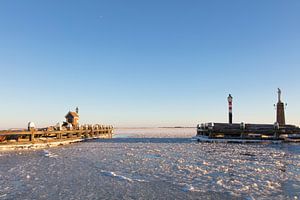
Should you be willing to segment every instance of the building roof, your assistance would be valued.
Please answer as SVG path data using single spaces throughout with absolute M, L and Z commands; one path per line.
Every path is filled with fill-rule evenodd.
M 69 115 L 73 116 L 74 117 L 79 117 L 79 115 L 75 112 L 73 112 L 69 111 L 65 117 L 65 118 Z

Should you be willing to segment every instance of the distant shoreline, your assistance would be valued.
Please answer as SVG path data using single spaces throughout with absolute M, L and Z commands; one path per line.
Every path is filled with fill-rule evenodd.
M 155 129 L 159 128 L 166 129 L 177 129 L 192 128 L 197 128 L 195 127 L 190 127 L 180 126 L 177 126 L 173 127 L 115 127 L 115 129 Z
M 197 128 L 195 127 L 190 127 L 180 126 L 177 126 L 173 127 L 158 127 L 161 128 L 179 128 L 177 129 L 184 128 Z

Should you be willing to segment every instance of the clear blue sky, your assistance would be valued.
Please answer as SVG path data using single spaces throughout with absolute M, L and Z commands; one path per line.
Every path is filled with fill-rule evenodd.
M 227 121 L 227 97 L 230 92 L 233 96 L 234 121 L 274 123 L 275 119 L 276 90 L 279 86 L 283 92 L 283 98 L 288 104 L 286 116 L 288 123 L 300 125 L 300 0 L 234 0 L 211 0 L 207 1 L 193 0 L 186 1 L 172 0 L 104 0 L 90 1 L 44 0 L 1 0 L 0 5 L 0 93 L 0 128 L 25 127 L 28 121 L 34 121 L 39 127 L 53 124 L 64 120 L 64 116 L 69 110 L 79 106 L 82 123 L 95 123 L 112 124 L 116 126 L 163 126 L 186 125 L 191 126 L 201 122 L 214 121 Z

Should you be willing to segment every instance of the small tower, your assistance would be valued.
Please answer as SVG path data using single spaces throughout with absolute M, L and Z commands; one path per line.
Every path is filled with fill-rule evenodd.
M 276 108 L 277 112 L 276 121 L 280 126 L 285 125 L 285 119 L 284 104 L 281 100 L 281 91 L 278 87 L 278 100 Z
M 66 122 L 70 124 L 72 124 L 73 127 L 77 127 L 79 123 L 78 124 L 79 118 L 78 110 L 76 107 L 76 112 L 73 112 L 69 111 L 65 117 L 66 118 Z
M 80 108 L 76 107 L 76 113 L 79 114 L 79 109 Z
M 229 116 L 229 124 L 232 124 L 232 117 L 233 119 L 232 114 L 232 99 L 233 99 L 230 93 L 227 99 L 228 99 Z

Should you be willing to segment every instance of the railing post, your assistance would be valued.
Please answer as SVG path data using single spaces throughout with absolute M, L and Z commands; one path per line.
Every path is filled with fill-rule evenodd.
M 30 137 L 30 141 L 33 142 L 34 140 L 34 135 L 35 131 L 33 130 L 29 131 L 31 132 Z

